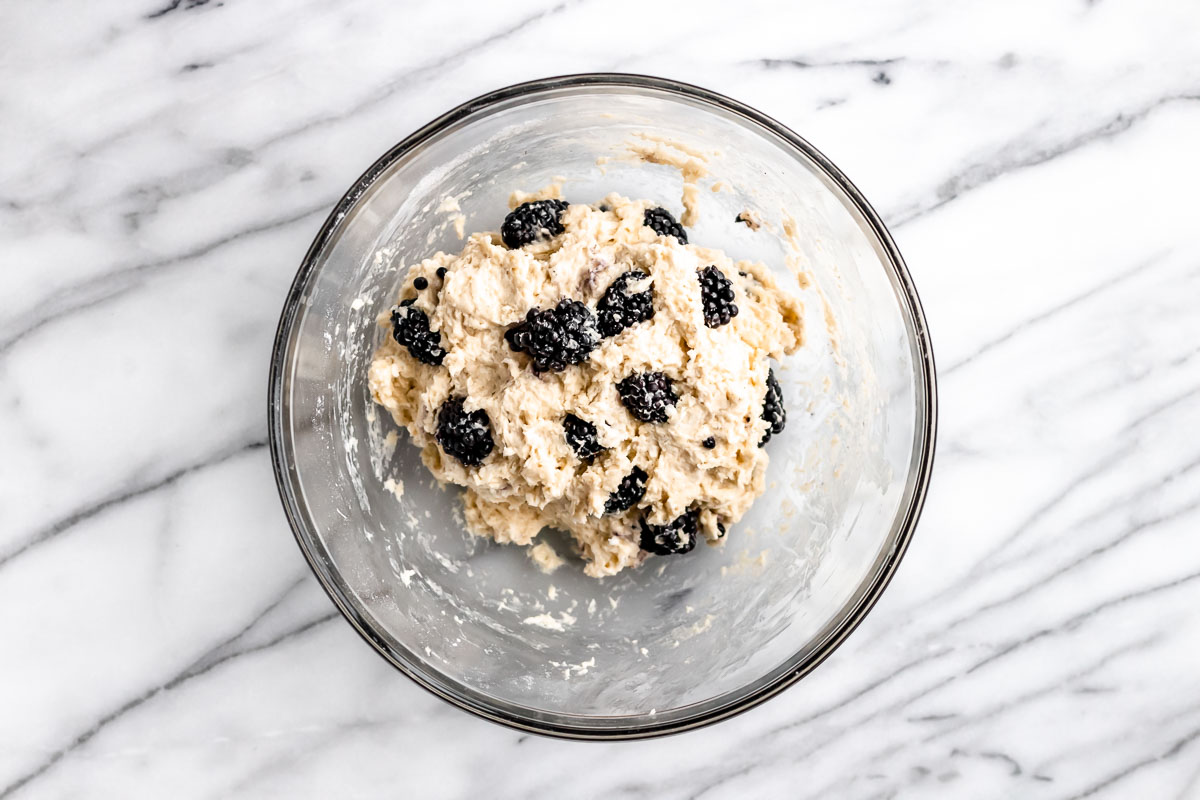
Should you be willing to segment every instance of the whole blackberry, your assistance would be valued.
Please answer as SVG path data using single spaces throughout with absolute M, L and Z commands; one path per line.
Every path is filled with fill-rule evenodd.
M 584 304 L 573 300 L 563 299 L 552 310 L 529 309 L 525 321 L 505 331 L 505 339 L 514 351 L 527 353 L 532 357 L 534 372 L 561 371 L 568 365 L 582 363 L 599 344 L 600 338 L 595 315 Z
M 562 213 L 568 206 L 568 202 L 556 199 L 548 199 L 523 203 L 507 215 L 501 227 L 501 234 L 504 244 L 511 249 L 516 249 L 541 239 L 556 236 L 565 231 L 560 219 Z
M 622 512 L 630 508 L 643 498 L 646 490 L 647 473 L 635 465 L 629 474 L 623 478 L 615 491 L 611 493 L 604 506 L 604 513 L 611 514 Z
M 670 212 L 663 208 L 657 207 L 644 210 L 644 224 L 660 235 L 674 237 L 682 244 L 687 244 L 688 240 L 686 232 L 683 227 L 673 216 Z
M 618 383 L 617 388 L 622 402 L 634 417 L 644 422 L 662 423 L 667 421 L 667 408 L 676 405 L 678 398 L 673 389 L 672 380 L 662 372 L 633 373 Z
M 771 438 L 775 434 L 781 433 L 785 429 L 787 415 L 784 405 L 781 387 L 774 375 L 773 370 L 769 370 L 767 381 L 767 391 L 763 402 L 762 418 L 770 425 L 759 443 L 759 447 L 763 447 Z
M 640 539 L 640 548 L 648 552 L 657 555 L 683 554 L 691 551 L 695 546 L 698 536 L 698 510 L 691 509 L 666 525 L 660 526 L 650 525 L 643 516 L 640 521 L 641 532 Z
M 735 295 L 732 283 L 716 266 L 709 266 L 697 271 L 699 278 L 704 319 L 706 327 L 715 328 L 726 324 L 740 312 L 734 301 Z
M 598 443 L 596 426 L 572 414 L 567 414 L 563 422 L 567 442 L 577 457 L 582 461 L 590 463 L 595 456 L 605 449 Z
M 455 458 L 466 466 L 478 466 L 493 451 L 494 443 L 490 429 L 490 419 L 486 411 L 481 409 L 469 412 L 464 411 L 464 397 L 450 397 L 440 408 L 437 419 L 436 440 L 445 453 Z
M 598 325 L 601 336 L 610 337 L 637 323 L 651 319 L 654 315 L 652 286 L 641 292 L 630 294 L 627 291 L 629 285 L 646 279 L 650 276 L 643 272 L 635 270 L 626 272 L 615 279 L 605 292 L 597 306 Z
M 430 330 L 428 317 L 425 312 L 406 301 L 392 309 L 391 316 L 393 338 L 408 350 L 413 357 L 427 364 L 438 366 L 442 365 L 446 350 L 440 346 L 440 334 Z

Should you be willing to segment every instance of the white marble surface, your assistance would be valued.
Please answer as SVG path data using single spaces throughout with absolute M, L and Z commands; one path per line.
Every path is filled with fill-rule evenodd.
M 801 797 L 1200 798 L 1200 159 L 1200 6 L 1192 0 L 1028 0 L 1008 3 L 856 2 L 654 4 L 624 0 L 465 0 L 451 13 L 434 3 L 151 0 L 6 4 L 0 11 L 0 692 L 0 797 Z M 392 671 L 340 620 L 302 561 L 280 510 L 264 445 L 266 361 L 283 293 L 328 207 L 370 161 L 409 131 L 462 100 L 515 80 L 589 69 L 655 73 L 707 86 L 759 107 L 809 138 L 848 173 L 889 221 L 925 301 L 941 368 L 941 446 L 926 515 L 899 575 L 859 632 L 811 677 L 761 708 L 707 730 L 647 743 L 585 745 L 527 737 L 480 721 L 431 697 Z

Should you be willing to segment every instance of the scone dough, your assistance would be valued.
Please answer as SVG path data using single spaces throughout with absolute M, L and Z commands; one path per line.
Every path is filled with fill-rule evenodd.
M 718 542 L 763 491 L 769 455 L 759 444 L 768 426 L 761 416 L 771 362 L 795 351 L 804 341 L 799 301 L 780 290 L 765 265 L 733 261 L 722 252 L 658 235 L 642 223 L 650 203 L 611 195 L 598 205 L 570 205 L 561 217 L 565 233 L 518 249 L 507 249 L 496 232 L 474 233 L 459 254 L 440 253 L 410 268 L 401 296 L 425 312 L 446 353 L 440 367 L 420 362 L 387 334 L 370 364 L 369 385 L 373 398 L 410 432 L 428 469 L 439 481 L 464 486 L 464 514 L 470 531 L 500 542 L 531 546 L 545 527 L 570 532 L 591 576 L 609 576 L 648 557 L 639 547 L 640 518 L 661 526 L 692 509 L 700 509 L 700 531 L 710 543 Z M 649 274 L 653 289 L 654 316 L 602 341 L 586 361 L 557 372 L 534 373 L 527 355 L 513 351 L 504 339 L 505 330 L 522 321 L 530 308 L 548 309 L 567 297 L 594 308 L 611 282 L 632 269 Z M 479 466 L 466 466 L 443 452 L 435 438 L 439 408 L 451 396 L 465 397 L 465 410 L 485 409 L 496 447 Z M 621 403 L 616 384 L 634 372 L 667 373 L 679 398 L 664 423 L 639 423 Z M 739 313 L 729 323 L 713 329 L 704 324 L 697 271 L 713 264 L 733 282 Z M 562 422 L 568 412 L 594 424 L 603 450 L 590 464 L 582 463 L 567 443 Z M 644 498 L 627 512 L 605 516 L 605 501 L 635 465 L 648 473 Z

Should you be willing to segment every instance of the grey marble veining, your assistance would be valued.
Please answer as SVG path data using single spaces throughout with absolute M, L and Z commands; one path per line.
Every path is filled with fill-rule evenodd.
M 0 14 L 0 257 L 0 610 L 0 797 L 463 796 L 716 798 L 735 797 L 1200 798 L 1200 326 L 1200 239 L 1194 188 L 1200 184 L 1200 6 L 1184 0 L 943 4 L 926 0 L 832 3 L 465 2 L 452 13 L 434 3 L 165 1 L 8 5 Z M 754 105 L 800 132 L 843 168 L 891 224 L 925 303 L 941 366 L 939 455 L 926 514 L 898 576 L 861 629 L 812 676 L 755 711 L 701 731 L 646 743 L 583 745 L 531 738 L 472 719 L 400 678 L 341 622 L 303 563 L 279 509 L 264 443 L 265 371 L 284 290 L 328 208 L 368 163 L 405 134 L 457 103 L 507 83 L 556 73 L 606 70 L 648 72 L 700 84 Z

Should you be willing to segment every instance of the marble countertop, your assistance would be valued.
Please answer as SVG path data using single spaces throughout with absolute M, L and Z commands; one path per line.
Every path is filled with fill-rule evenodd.
M 925 0 L 784 4 L 762 2 L 670 4 L 595 0 L 435 3 L 153 1 L 6 5 L 0 13 L 0 275 L 0 797 L 620 797 L 1053 798 L 1200 797 L 1200 204 L 1200 4 L 1111 0 L 951 4 Z M 297 265 L 329 208 L 366 165 L 404 135 L 458 102 L 513 81 L 573 71 L 642 71 L 703 85 L 758 107 L 808 137 L 855 181 L 891 225 L 925 303 L 940 365 L 939 455 L 924 519 L 897 577 L 864 625 L 817 672 L 766 705 L 709 729 L 646 743 L 587 745 L 530 737 L 480 721 L 430 696 L 394 672 L 340 620 L 300 556 L 279 506 L 265 444 L 266 365 L 278 312 Z

